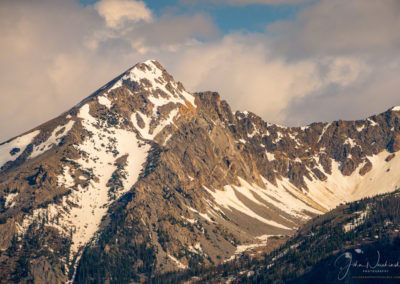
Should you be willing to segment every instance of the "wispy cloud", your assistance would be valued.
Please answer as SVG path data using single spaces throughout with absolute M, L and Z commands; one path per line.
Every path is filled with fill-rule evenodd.
M 107 26 L 114 28 L 121 28 L 125 24 L 131 22 L 135 23 L 141 21 L 150 22 L 152 19 L 152 14 L 151 10 L 147 8 L 145 3 L 141 1 L 127 0 L 101 0 L 95 4 L 95 8 L 101 16 L 105 19 Z

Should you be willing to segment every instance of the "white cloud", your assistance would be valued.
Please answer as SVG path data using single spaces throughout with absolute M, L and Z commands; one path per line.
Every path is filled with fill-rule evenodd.
M 269 26 L 268 30 L 278 35 L 281 39 L 281 44 L 280 48 L 284 47 L 286 52 L 290 52 L 296 54 L 300 54 L 306 52 L 310 54 L 321 53 L 325 54 L 329 52 L 341 53 L 345 53 L 357 51 L 359 53 L 378 52 L 388 48 L 398 47 L 400 43 L 400 2 L 397 0 L 384 0 L 376 1 L 354 0 L 350 1 L 346 0 L 322 0 L 312 5 L 300 12 L 296 21 L 288 21 L 278 22 Z
M 269 57 L 266 53 L 266 45 L 254 38 L 238 35 L 232 35 L 214 43 L 196 46 L 181 53 L 178 68 L 174 68 L 178 77 L 192 90 L 206 90 L 219 91 L 223 97 L 229 101 L 234 109 L 250 110 L 261 115 L 268 114 L 269 118 L 277 122 L 282 120 L 281 111 L 293 97 L 301 96 L 315 87 L 315 83 L 312 79 L 316 67 L 308 62 L 300 62 L 288 65 L 282 59 Z
M 141 1 L 127 0 L 101 0 L 94 5 L 99 14 L 105 19 L 107 26 L 113 28 L 117 28 L 123 26 L 127 22 L 137 22 L 141 21 L 150 22 L 152 19 L 152 12 L 147 8 L 145 3 Z
M 331 86 L 347 87 L 364 78 L 369 74 L 370 70 L 362 60 L 356 58 L 340 56 L 336 57 L 329 57 L 309 58 L 290 62 L 283 57 L 273 56 L 270 44 L 261 40 L 259 35 L 245 35 L 238 34 L 227 36 L 213 43 L 201 44 L 188 48 L 170 63 L 171 68 L 190 90 L 204 90 L 219 91 L 223 97 L 229 102 L 234 109 L 249 110 L 265 118 L 270 122 L 283 123 L 290 121 L 290 114 L 286 110 L 293 101 L 300 101 L 315 93 L 320 92 Z
M 347 50 L 356 48 L 366 50 L 373 48 L 380 48 L 390 46 L 396 43 L 400 43 L 400 2 L 397 0 L 386 0 L 374 1 L 356 0 L 350 1 L 344 0 L 328 1 L 324 0 L 309 9 L 305 13 L 301 15 L 301 21 L 304 21 L 302 36 L 303 41 L 325 50 Z
M 358 0 L 351 1 L 341 0 L 332 1 L 328 0 L 321 0 L 301 11 L 295 21 L 278 22 L 269 26 L 267 30 L 267 35 L 273 33 L 275 37 L 272 47 L 275 56 L 283 56 L 287 58 L 288 62 L 302 60 L 322 63 L 319 68 L 318 74 L 332 83 L 314 91 L 301 98 L 295 98 L 289 103 L 284 111 L 286 117 L 284 121 L 289 124 L 303 124 L 321 120 L 328 121 L 336 119 L 359 119 L 385 110 L 394 105 L 400 105 L 400 100 L 395 91 L 400 87 L 400 81 L 393 79 L 400 74 L 400 60 L 397 55 L 400 51 L 400 2 L 395 0 L 370 1 Z M 332 67 L 329 72 L 324 68 L 327 64 Z
M 371 71 L 369 66 L 361 60 L 354 57 L 336 56 L 329 56 L 318 60 L 320 67 L 324 68 L 326 72 L 320 71 L 319 74 L 325 84 L 337 84 L 341 86 L 347 86 L 359 79 L 361 75 L 366 75 Z

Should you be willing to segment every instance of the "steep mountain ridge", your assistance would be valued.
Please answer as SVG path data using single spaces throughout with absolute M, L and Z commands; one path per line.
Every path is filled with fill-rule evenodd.
M 143 280 L 155 273 L 184 268 L 198 263 L 211 264 L 226 261 L 249 245 L 264 244 L 271 235 L 289 235 L 311 217 L 328 211 L 341 203 L 393 190 L 400 185 L 398 155 L 400 140 L 400 107 L 365 120 L 316 123 L 300 128 L 290 128 L 267 123 L 250 112 L 232 112 L 228 104 L 213 92 L 190 94 L 155 60 L 135 65 L 66 113 L 20 136 L 0 145 L 0 204 L 1 264 L 1 279 L 42 279 L 48 282 L 64 282 L 75 277 L 76 281 L 85 282 L 95 279 L 115 281 Z

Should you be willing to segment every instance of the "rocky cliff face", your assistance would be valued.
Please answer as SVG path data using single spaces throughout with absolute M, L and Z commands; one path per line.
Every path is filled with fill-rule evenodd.
M 312 216 L 326 212 L 341 203 L 393 190 L 400 185 L 399 141 L 400 133 L 400 107 L 365 120 L 316 123 L 300 128 L 290 128 L 267 123 L 254 114 L 247 112 L 232 112 L 228 104 L 213 92 L 191 94 L 155 61 L 146 61 L 131 68 L 73 108 L 57 118 L 0 145 L 0 278 L 6 281 L 29 281 L 59 283 L 68 281 L 89 282 L 98 280 L 116 282 L 141 281 L 158 274 L 187 267 L 220 263 L 228 260 L 247 247 L 265 244 L 267 237 L 273 235 L 289 235 Z

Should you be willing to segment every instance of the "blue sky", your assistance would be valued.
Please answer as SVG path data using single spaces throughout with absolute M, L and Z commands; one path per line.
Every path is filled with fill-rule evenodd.
M 184 5 L 185 2 L 177 0 L 173 1 L 169 0 L 164 1 L 156 0 L 148 0 L 144 1 L 148 8 L 152 10 L 156 17 L 161 17 L 164 15 L 192 15 L 198 13 L 203 13 L 210 16 L 220 30 L 222 34 L 227 34 L 234 31 L 253 32 L 264 32 L 267 25 L 279 20 L 289 20 L 295 18 L 299 10 L 310 4 L 308 3 L 273 5 L 257 4 L 241 5 L 233 5 L 225 3 L 204 3 L 208 1 L 192 1 Z M 99 1 L 93 0 L 80 0 L 80 3 L 85 6 L 94 4 Z
M 149 7 L 154 9 L 159 16 L 164 12 L 174 12 L 178 14 L 191 14 L 201 12 L 209 14 L 224 35 L 225 34 L 237 30 L 242 30 L 252 32 L 264 32 L 266 25 L 279 20 L 284 20 L 294 18 L 302 5 L 264 5 L 260 4 L 242 5 L 214 4 L 189 4 L 185 5 L 179 4 L 179 1 L 154 1 L 146 1 Z M 166 5 L 161 5 L 165 3 L 169 3 Z

